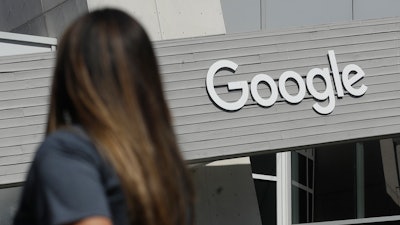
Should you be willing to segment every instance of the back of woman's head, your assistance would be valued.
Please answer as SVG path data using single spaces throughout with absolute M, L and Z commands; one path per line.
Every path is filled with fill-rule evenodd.
M 105 9 L 87 14 L 75 21 L 65 32 L 58 47 L 56 67 L 54 74 L 47 131 L 49 133 L 70 123 L 80 124 L 90 136 L 103 156 L 111 163 L 120 178 L 133 221 L 137 224 L 159 224 L 172 225 L 188 223 L 188 214 L 192 214 L 192 187 L 184 164 L 179 153 L 168 109 L 164 98 L 156 60 L 151 43 L 143 28 L 130 16 L 118 10 Z

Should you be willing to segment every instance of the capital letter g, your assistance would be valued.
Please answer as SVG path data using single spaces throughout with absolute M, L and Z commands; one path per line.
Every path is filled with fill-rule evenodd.
M 231 69 L 235 72 L 238 66 L 237 64 L 231 61 L 227 60 L 219 60 L 212 65 L 209 69 L 207 74 L 206 83 L 206 88 L 209 95 L 213 102 L 223 109 L 230 111 L 234 111 L 242 108 L 245 104 L 248 98 L 249 92 L 249 88 L 247 82 L 245 81 L 228 82 L 228 90 L 242 90 L 242 94 L 238 101 L 232 102 L 227 102 L 221 99 L 216 92 L 214 85 L 214 77 L 217 72 L 222 69 L 225 68 Z

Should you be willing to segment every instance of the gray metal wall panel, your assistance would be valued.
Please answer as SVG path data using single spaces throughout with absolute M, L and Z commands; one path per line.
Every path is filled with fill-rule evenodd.
M 0 60 L 0 184 L 5 184 L 19 182 L 23 181 L 28 167 L 31 161 L 38 143 L 42 140 L 45 127 L 46 116 L 48 101 L 49 87 L 51 79 L 51 75 L 54 65 L 54 53 L 26 55 L 16 57 L 1 57 Z
M 328 23 L 349 21 L 352 17 L 352 2 L 347 0 L 337 0 L 333 1 L 329 0 L 306 0 L 298 1 L 266 0 L 266 22 L 268 30 L 282 29 L 292 27 L 312 25 Z
M 225 25 L 226 33 L 233 33 L 244 32 L 257 31 L 261 29 L 261 19 L 260 0 L 221 0 L 221 8 L 222 8 Z
M 206 161 L 266 151 L 282 151 L 330 143 L 377 137 L 400 133 L 400 19 L 386 19 L 338 25 L 330 25 L 270 33 L 261 32 L 185 39 L 170 41 L 162 41 L 155 44 L 162 71 L 166 97 L 172 112 L 175 129 L 185 158 L 190 161 Z M 0 184 L 22 181 L 37 146 L 43 137 L 48 103 L 48 94 L 51 74 L 54 64 L 54 53 L 0 58 Z M 257 73 L 265 73 L 277 80 L 283 71 L 293 70 L 304 76 L 313 67 L 329 67 L 327 56 L 328 50 L 335 50 L 340 71 L 346 65 L 352 63 L 361 66 L 366 73 L 366 77 L 362 80 L 369 88 L 366 94 L 358 99 L 347 94 L 341 99 L 336 99 L 336 107 L 330 115 L 322 116 L 313 111 L 312 106 L 316 101 L 308 93 L 301 103 L 294 105 L 289 104 L 280 97 L 274 106 L 267 108 L 260 107 L 250 98 L 241 110 L 229 113 L 221 110 L 213 104 L 206 93 L 205 84 L 206 73 L 211 64 L 220 59 L 232 60 L 240 65 L 235 75 L 223 71 L 216 76 L 217 90 L 224 99 L 235 100 L 241 93 L 228 93 L 225 86 L 228 81 L 241 80 L 249 81 Z M 316 86 L 321 90 L 326 86 L 320 81 L 316 81 Z M 288 89 L 295 91 L 297 87 L 288 85 Z
M 396 0 L 378 0 L 380 1 L 372 0 L 353 0 L 354 2 L 354 19 L 357 20 L 362 20 L 379 18 L 390 17 L 396 17 L 400 16 L 400 1 Z
M 39 36 L 45 36 L 45 37 L 49 36 L 49 33 L 47 29 L 45 16 L 43 15 L 38 16 L 40 17 L 36 17 L 15 28 L 9 31 L 13 33 L 28 34 L 33 34 Z
M 0 1 L 0 29 L 5 31 L 9 31 L 14 28 L 40 15 L 42 9 L 42 5 L 40 0 L 20 0 L 16 1 Z

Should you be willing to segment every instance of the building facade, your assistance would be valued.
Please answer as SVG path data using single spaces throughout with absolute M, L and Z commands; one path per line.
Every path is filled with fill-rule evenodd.
M 236 0 L 220 2 L 217 7 L 210 2 L 209 9 L 198 7 L 198 14 L 214 11 L 217 29 L 209 33 L 228 33 L 224 35 L 190 34 L 191 38 L 157 38 L 157 31 L 152 35 L 160 64 L 165 92 L 173 117 L 175 128 L 183 155 L 192 168 L 198 194 L 197 213 L 197 224 L 360 224 L 368 223 L 383 224 L 398 224 L 400 220 L 399 179 L 398 152 L 400 148 L 400 48 L 400 19 L 383 17 L 400 16 L 398 1 L 302 1 Z M 53 52 L 30 55 L 0 58 L 0 105 L 0 199 L 6 203 L 0 210 L 0 224 L 8 224 L 16 203 L 20 189 L 36 147 L 43 137 L 48 101 L 48 91 L 54 60 Z M 170 8 L 171 15 L 164 18 L 173 20 L 178 8 L 183 10 L 188 3 L 176 2 L 177 8 L 167 4 L 160 9 Z M 167 37 L 168 29 L 158 24 L 159 37 Z

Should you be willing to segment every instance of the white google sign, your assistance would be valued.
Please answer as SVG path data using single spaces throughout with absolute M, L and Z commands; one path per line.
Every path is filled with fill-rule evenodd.
M 338 98 L 344 97 L 344 88 L 350 94 L 354 96 L 363 96 L 367 90 L 367 86 L 363 84 L 357 88 L 352 86 L 365 76 L 364 71 L 358 66 L 354 64 L 350 64 L 345 66 L 342 72 L 342 76 L 340 76 L 338 67 L 334 51 L 330 50 L 328 53 L 329 62 L 331 70 L 327 68 L 313 68 L 307 74 L 305 82 L 297 72 L 293 71 L 285 71 L 279 78 L 277 86 L 274 80 L 267 74 L 258 74 L 253 77 L 250 83 L 250 89 L 247 81 L 243 81 L 227 82 L 228 90 L 241 90 L 242 94 L 238 100 L 233 102 L 228 102 L 220 98 L 215 89 L 214 84 L 214 77 L 217 72 L 222 69 L 230 69 L 235 72 L 238 66 L 236 63 L 228 60 L 220 60 L 214 63 L 209 69 L 207 74 L 206 83 L 207 92 L 214 103 L 223 109 L 230 111 L 235 111 L 241 109 L 247 101 L 250 93 L 253 99 L 260 105 L 264 107 L 270 107 L 277 101 L 278 93 L 289 103 L 300 103 L 304 98 L 307 90 L 314 98 L 320 101 L 330 101 L 324 106 L 318 102 L 313 105 L 313 109 L 320 114 L 329 114 L 334 110 L 335 104 L 335 96 L 334 89 L 336 89 Z M 258 91 L 258 86 L 261 82 L 268 85 L 271 93 L 268 98 L 261 97 Z M 286 82 L 291 79 L 297 84 L 298 88 L 297 94 L 293 95 L 288 92 L 286 88 Z M 319 76 L 325 83 L 325 90 L 321 92 L 317 91 L 314 85 L 314 79 Z M 333 76 L 333 82 L 332 84 L 331 72 Z

